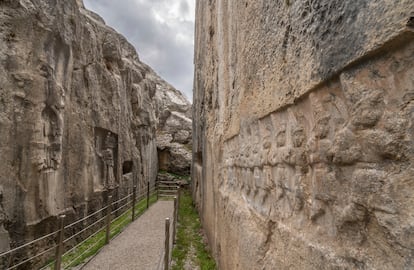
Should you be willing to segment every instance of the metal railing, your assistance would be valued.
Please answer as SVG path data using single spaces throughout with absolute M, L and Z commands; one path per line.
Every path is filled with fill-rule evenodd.
M 60 215 L 60 226 L 58 230 L 52 232 L 0 254 L 0 268 L 9 270 L 21 268 L 27 268 L 27 263 L 34 262 L 38 265 L 48 257 L 49 261 L 54 260 L 54 263 L 50 263 L 42 269 L 49 269 L 53 266 L 55 270 L 65 269 L 74 265 L 74 263 L 93 250 L 99 248 L 99 245 L 103 246 L 102 241 L 105 240 L 105 244 L 108 244 L 111 238 L 111 232 L 115 236 L 128 224 L 136 219 L 136 214 L 142 214 L 150 205 L 150 198 L 155 196 L 158 201 L 158 192 L 156 184 L 151 187 L 148 181 L 146 189 L 137 195 L 136 186 L 133 187 L 133 191 L 125 196 L 115 201 L 112 201 L 112 196 L 108 196 L 107 205 L 96 211 L 86 216 L 67 225 L 64 225 L 65 215 Z M 95 240 L 87 246 L 85 250 L 75 252 L 86 243 Z M 39 241 L 45 241 L 52 242 L 52 245 L 40 245 Z M 36 254 L 30 255 L 25 258 L 21 258 L 23 254 L 29 254 L 33 252 L 36 249 Z M 42 251 L 37 251 L 39 246 L 43 246 Z M 128 211 L 131 211 L 132 216 L 127 215 Z M 68 257 L 73 254 L 73 258 Z

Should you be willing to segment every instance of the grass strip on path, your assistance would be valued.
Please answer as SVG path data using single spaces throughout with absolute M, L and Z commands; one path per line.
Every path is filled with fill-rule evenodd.
M 187 264 L 197 267 L 201 270 L 216 270 L 216 264 L 209 251 L 208 251 L 201 235 L 202 229 L 198 213 L 194 207 L 192 199 L 189 190 L 183 190 L 180 199 L 178 225 L 176 239 L 176 244 L 173 250 L 172 255 L 173 264 L 172 269 L 175 270 L 180 270 L 185 269 L 184 265 Z

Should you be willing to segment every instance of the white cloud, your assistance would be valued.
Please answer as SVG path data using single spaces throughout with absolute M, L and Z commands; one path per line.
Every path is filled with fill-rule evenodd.
M 107 24 L 114 28 L 126 37 L 136 48 L 139 54 L 141 60 L 149 65 L 162 77 L 167 81 L 183 92 L 188 98 L 192 99 L 193 63 L 194 30 L 195 10 L 195 0 L 121 0 L 117 1 L 109 0 L 84 0 L 85 6 L 97 13 L 104 18 Z

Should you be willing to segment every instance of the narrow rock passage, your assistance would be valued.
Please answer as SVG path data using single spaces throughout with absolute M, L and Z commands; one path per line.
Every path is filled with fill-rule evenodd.
M 174 205 L 173 201 L 159 201 L 151 206 L 149 210 L 131 224 L 117 237 L 111 241 L 109 245 L 105 246 L 97 255 L 82 268 L 84 270 L 112 270 L 121 269 L 125 270 L 132 269 L 152 270 L 157 269 L 162 256 L 164 247 L 165 225 L 165 218 L 169 217 L 172 222 Z

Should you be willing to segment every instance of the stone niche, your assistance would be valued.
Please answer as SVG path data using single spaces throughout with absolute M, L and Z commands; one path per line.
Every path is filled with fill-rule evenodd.
M 96 171 L 94 178 L 94 185 L 95 189 L 105 189 L 103 190 L 112 189 L 119 185 L 118 166 L 119 168 L 118 159 L 118 135 L 114 133 L 109 130 L 99 127 L 94 127 L 95 135 L 95 143 L 96 165 L 95 169 Z
M 122 163 L 122 179 L 123 183 L 122 186 L 125 186 L 127 190 L 127 194 L 131 192 L 134 185 L 137 185 L 136 181 L 134 181 L 134 162 L 131 160 L 127 160 Z

